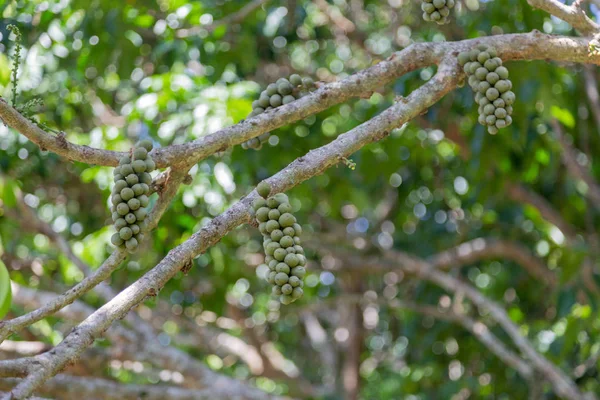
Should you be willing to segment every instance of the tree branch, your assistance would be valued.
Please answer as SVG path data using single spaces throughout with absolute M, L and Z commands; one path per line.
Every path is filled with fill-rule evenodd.
M 577 1 L 572 5 L 567 5 L 557 0 L 528 0 L 529 4 L 534 7 L 545 11 L 568 23 L 584 35 L 590 35 L 596 33 L 600 30 L 600 26 L 590 19 Z
M 588 49 L 589 39 L 547 35 L 534 31 L 526 34 L 515 34 L 499 35 L 454 42 L 415 43 L 377 64 L 343 80 L 325 85 L 311 94 L 291 103 L 265 112 L 257 116 L 185 144 L 175 145 L 153 150 L 152 155 L 159 168 L 170 166 L 190 166 L 216 153 L 260 135 L 301 119 L 353 98 L 359 98 L 391 82 L 410 71 L 440 63 L 445 56 L 454 56 L 460 51 L 469 49 L 479 44 L 485 44 L 495 47 L 503 60 L 550 60 L 600 64 L 600 54 L 590 54 Z M 16 130 L 44 149 L 51 151 L 70 160 L 99 165 L 116 166 L 119 160 L 125 153 L 97 149 L 70 143 L 62 136 L 57 136 L 43 131 L 0 98 L 0 118 L 10 127 Z

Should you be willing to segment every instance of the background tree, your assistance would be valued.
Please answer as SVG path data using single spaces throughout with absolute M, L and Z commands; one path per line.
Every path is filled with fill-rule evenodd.
M 8 1 L 0 5 L 0 90 L 0 169 L 0 254 L 12 280 L 13 304 L 0 328 L 0 399 L 23 399 L 33 394 L 50 398 L 138 399 L 266 398 L 289 397 L 331 399 L 595 398 L 600 389 L 597 378 L 600 347 L 597 213 L 600 196 L 596 156 L 600 110 L 596 64 L 600 63 L 596 1 L 563 3 L 557 0 L 457 1 L 445 26 L 423 22 L 420 1 L 314 0 L 202 1 Z M 304 298 L 287 307 L 272 299 L 264 278 L 262 239 L 249 214 L 255 185 L 266 179 L 275 192 L 287 192 L 304 231 L 302 236 L 309 261 Z M 134 256 L 111 246 L 110 198 L 112 166 L 139 139 L 151 138 L 159 147 L 152 154 L 160 173 L 153 177 L 149 234 Z M 478 123 L 476 105 L 456 56 L 481 44 L 493 46 L 509 68 L 516 97 L 512 125 L 491 136 Z M 262 87 L 294 72 L 320 81 L 318 90 L 294 102 L 245 120 Z M 245 150 L 239 145 L 268 131 L 273 133 L 260 151 Z M 16 45 L 23 45 L 15 86 Z M 9 23 L 21 29 L 21 40 L 8 30 Z

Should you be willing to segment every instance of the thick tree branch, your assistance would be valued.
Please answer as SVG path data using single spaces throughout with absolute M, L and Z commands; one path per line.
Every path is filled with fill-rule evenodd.
M 98 400 L 136 400 L 140 399 L 149 400 L 162 400 L 166 399 L 175 400 L 207 400 L 232 398 L 229 391 L 223 392 L 214 388 L 198 390 L 185 389 L 173 386 L 161 385 L 145 385 L 123 384 L 106 379 L 73 376 L 69 375 L 58 375 L 40 387 L 40 393 L 45 396 L 51 396 L 56 399 L 67 400 L 91 399 Z M 21 382 L 21 379 L 9 378 L 0 379 L 0 390 L 8 390 Z M 277 396 L 265 395 L 264 399 L 277 399 Z M 234 398 L 249 399 L 242 393 Z
M 588 49 L 589 39 L 547 35 L 535 31 L 525 34 L 507 34 L 454 42 L 415 43 L 377 64 L 343 80 L 325 85 L 313 93 L 289 104 L 265 112 L 260 115 L 188 143 L 156 149 L 151 153 L 159 168 L 175 165 L 190 166 L 214 154 L 285 125 L 321 111 L 353 98 L 359 98 L 389 83 L 410 71 L 440 63 L 445 56 L 454 56 L 459 52 L 482 43 L 493 46 L 497 49 L 499 56 L 505 60 L 550 60 L 600 64 L 600 54 L 590 54 Z M 53 152 L 70 160 L 108 166 L 116 166 L 119 159 L 124 153 L 91 148 L 70 143 L 61 135 L 53 135 L 42 130 L 20 114 L 6 102 L 0 99 L 0 118 L 10 127 L 18 131 L 42 148 Z
M 575 3 L 571 5 L 567 5 L 557 0 L 528 0 L 529 4 L 534 7 L 545 11 L 568 23 L 584 35 L 590 35 L 596 33 L 600 30 L 600 26 L 590 19 L 580 5 L 580 1 L 575 1 Z

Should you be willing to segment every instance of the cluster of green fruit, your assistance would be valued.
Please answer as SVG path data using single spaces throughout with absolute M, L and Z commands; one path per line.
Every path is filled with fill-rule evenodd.
M 292 74 L 289 79 L 281 78 L 275 83 L 269 84 L 265 90 L 261 92 L 259 99 L 254 101 L 252 104 L 253 111 L 249 114 L 249 117 L 257 116 L 267 110 L 275 108 L 292 102 L 306 95 L 315 88 L 314 81 L 310 78 L 302 78 L 297 74 Z M 259 151 L 262 146 L 270 137 L 270 132 L 266 132 L 257 137 L 242 143 L 242 148 L 246 149 L 251 148 Z
M 449 22 L 450 10 L 455 6 L 455 0 L 422 0 L 421 6 L 423 13 L 423 19 L 426 21 L 433 21 L 439 24 L 445 24 Z
M 143 239 L 143 234 L 147 212 L 145 208 L 149 202 L 149 194 L 152 178 L 150 174 L 155 168 L 155 164 L 148 152 L 152 150 L 153 144 L 148 140 L 143 140 L 136 144 L 129 155 L 122 157 L 114 171 L 114 185 L 111 198 L 112 204 L 112 219 L 117 232 L 111 236 L 111 243 L 117 247 L 125 246 L 130 253 L 134 253 Z
M 496 134 L 499 129 L 511 125 L 512 121 L 513 104 L 515 100 L 515 95 L 512 91 L 512 82 L 508 79 L 509 75 L 508 69 L 502 65 L 502 61 L 497 55 L 496 50 L 485 45 L 481 45 L 477 48 L 458 54 L 458 61 L 468 76 L 468 82 L 475 93 L 475 100 L 479 106 L 478 110 L 479 114 L 478 120 L 481 125 L 486 126 L 489 134 Z
M 306 273 L 306 259 L 299 235 L 302 233 L 302 229 L 291 212 L 292 208 L 286 195 L 281 193 L 268 197 L 271 190 L 270 186 L 265 182 L 261 182 L 257 188 L 260 197 L 253 202 L 253 207 L 256 219 L 259 224 L 259 229 L 264 238 L 263 245 L 266 254 L 265 263 L 269 270 L 266 281 L 273 285 L 272 291 L 273 295 L 278 296 L 281 303 L 285 305 L 289 304 L 303 296 L 303 279 Z

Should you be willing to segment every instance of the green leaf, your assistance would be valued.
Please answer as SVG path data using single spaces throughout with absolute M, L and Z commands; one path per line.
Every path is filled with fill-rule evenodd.
M 11 284 L 9 273 L 4 263 L 0 260 L 0 319 L 4 317 L 8 312 L 10 308 L 12 299 Z
M 551 106 L 551 115 L 555 118 L 565 126 L 572 129 L 575 125 L 575 120 L 573 116 L 567 109 L 563 109 L 557 106 Z

